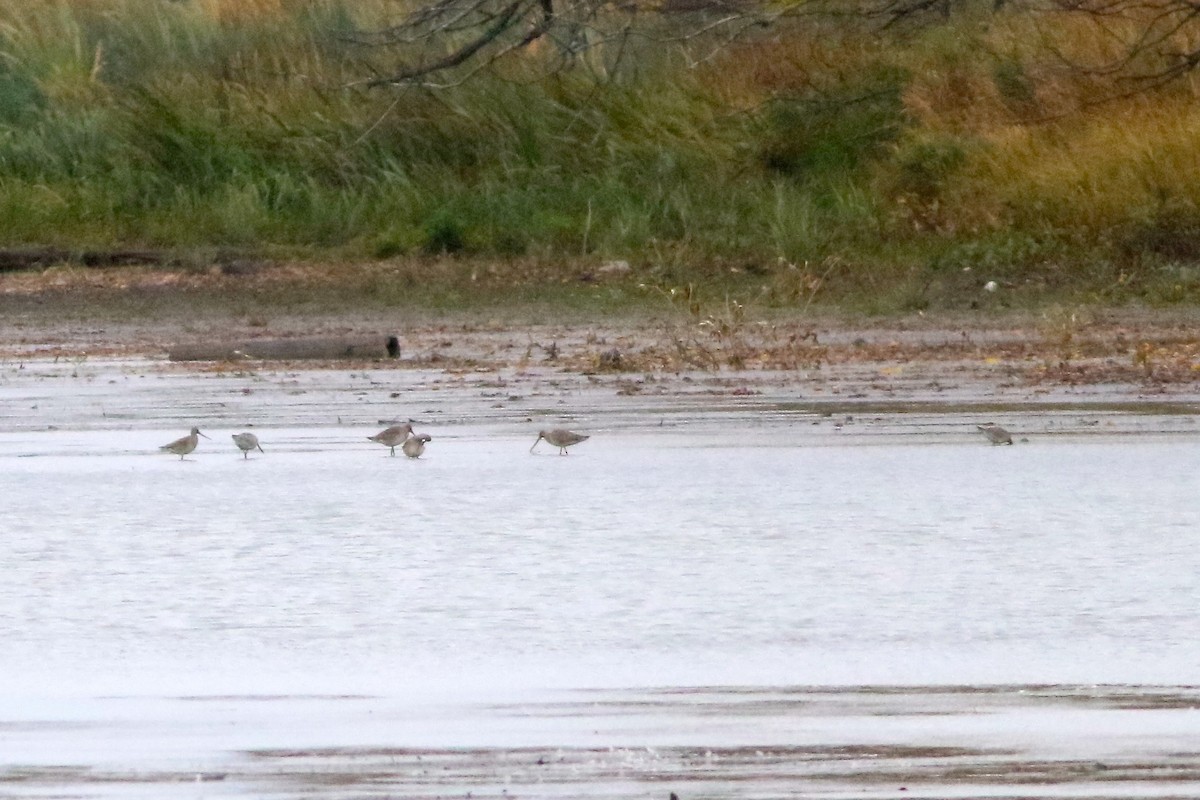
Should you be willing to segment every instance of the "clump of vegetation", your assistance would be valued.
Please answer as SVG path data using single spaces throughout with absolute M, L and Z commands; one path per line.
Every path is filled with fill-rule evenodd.
M 1040 328 L 1047 350 L 1055 355 L 1058 360 L 1057 366 L 1065 366 L 1078 356 L 1079 340 L 1082 334 L 1092 322 L 1092 317 L 1088 309 L 1067 307 L 1057 305 L 1049 308 L 1044 311 Z

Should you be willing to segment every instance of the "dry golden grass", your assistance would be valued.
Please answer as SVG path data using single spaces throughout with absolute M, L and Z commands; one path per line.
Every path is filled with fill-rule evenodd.
M 283 0 L 201 0 L 201 6 L 205 12 L 221 23 L 226 24 L 234 24 L 267 16 L 279 16 L 284 11 Z
M 1151 21 L 1146 12 L 1121 19 L 1103 19 L 1075 14 L 1014 15 L 989 20 L 985 27 L 959 26 L 955 36 L 935 36 L 904 54 L 903 63 L 913 74 L 904 94 L 905 109 L 918 123 L 916 137 L 939 131 L 967 143 L 963 166 L 941 188 L 937 205 L 942 230 L 961 232 L 987 229 L 1070 230 L 1082 239 L 1103 240 L 1118 226 L 1141 223 L 1168 206 L 1173 214 L 1200 216 L 1200 112 L 1195 103 L 1200 77 L 1161 85 L 1130 76 L 1160 72 L 1172 63 L 1160 50 L 1195 48 L 1200 34 L 1187 28 L 1154 53 L 1125 63 L 1125 73 L 1112 73 L 1111 66 L 1122 62 L 1126 47 Z
M 962 209 L 972 222 L 1069 227 L 1101 233 L 1123 223 L 1138 221 L 1168 203 L 1175 208 L 1200 208 L 1200 167 L 1195 156 L 1200 150 L 1200 109 L 1181 102 L 1166 104 L 1151 98 L 1129 98 L 1104 117 L 1077 117 L 1038 127 L 1005 126 L 984 132 L 987 146 L 978 152 L 949 204 Z

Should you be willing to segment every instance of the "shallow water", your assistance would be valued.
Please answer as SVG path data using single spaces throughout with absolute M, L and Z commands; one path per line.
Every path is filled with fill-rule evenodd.
M 1191 684 L 1200 684 L 1200 644 L 1193 633 L 1200 552 L 1196 425 L 1188 413 L 1145 415 L 1090 409 L 992 412 L 1028 441 L 992 448 L 972 428 L 977 416 L 928 408 L 836 415 L 782 399 L 617 401 L 571 388 L 519 390 L 445 386 L 433 375 L 298 373 L 275 376 L 161 374 L 148 365 L 43 365 L 5 372 L 0 437 L 5 578 L 0 587 L 0 770 L 22 798 L 57 788 L 87 796 L 246 794 L 313 797 L 313 774 L 336 771 L 344 780 L 320 784 L 329 796 L 362 796 L 361 774 L 390 763 L 385 796 L 514 786 L 545 796 L 661 794 L 656 769 L 710 792 L 751 784 L 763 795 L 887 791 L 927 753 L 897 752 L 845 779 L 777 772 L 780 764 L 808 758 L 828 770 L 843 756 L 820 747 L 966 747 L 965 753 L 936 754 L 929 795 L 1007 796 L 991 779 L 946 776 L 1005 752 L 1012 773 L 1041 758 L 1048 797 L 1076 794 L 1096 779 L 1062 771 L 1063 759 L 1188 759 L 1200 730 Z M 404 402 L 434 439 L 421 461 L 396 458 L 364 439 Z M 1189 796 L 1190 772 L 1175 763 L 1171 788 L 1128 765 L 1098 796 Z M 786 748 L 757 772 L 732 755 L 711 771 L 686 769 L 689 748 Z M 517 758 L 523 747 L 551 748 L 536 758 L 570 766 L 572 777 L 497 772 L 480 765 Z M 565 423 L 594 434 L 564 458 L 543 443 L 529 455 L 537 427 Z M 421 757 L 396 748 L 448 748 L 460 758 L 441 781 L 412 779 Z M 212 438 L 185 460 L 156 451 L 194 422 Z M 228 436 L 252 423 L 266 451 L 243 461 Z M 185 790 L 178 778 L 218 772 Z M 1094 683 L 1126 686 L 1119 698 Z

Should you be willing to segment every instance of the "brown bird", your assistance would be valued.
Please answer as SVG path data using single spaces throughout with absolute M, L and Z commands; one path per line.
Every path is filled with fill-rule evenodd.
M 571 446 L 587 440 L 589 436 L 562 429 L 539 430 L 538 438 L 530 449 L 531 454 L 540 441 L 544 439 L 552 445 L 558 447 L 560 455 L 567 455 L 567 448 Z
M 419 458 L 423 453 L 425 448 L 425 444 L 432 440 L 428 434 L 413 434 L 402 443 L 402 450 L 407 457 L 414 459 Z
M 370 440 L 388 446 L 391 450 L 390 455 L 394 457 L 395 453 L 395 447 L 403 444 L 406 439 L 412 434 L 412 429 L 411 424 L 406 424 L 390 427 L 373 436 L 367 437 Z
M 179 455 L 182 460 L 198 446 L 198 437 L 210 438 L 201 433 L 197 427 L 192 427 L 189 435 L 178 439 L 168 444 L 161 446 L 159 450 Z
M 248 452 L 257 448 L 260 452 L 264 452 L 255 434 L 247 432 L 232 435 L 232 439 L 237 447 L 243 452 L 244 458 L 248 458 Z
M 1012 445 L 1013 441 L 1010 433 L 1002 427 L 994 423 L 983 423 L 985 424 L 976 425 L 977 429 L 983 432 L 991 443 L 995 445 L 1005 444 Z

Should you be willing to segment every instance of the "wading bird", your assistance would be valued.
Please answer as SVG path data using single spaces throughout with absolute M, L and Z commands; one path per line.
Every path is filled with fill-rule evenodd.
M 988 423 L 981 424 L 976 426 L 978 430 L 982 431 L 993 445 L 998 445 L 1003 444 L 1012 445 L 1013 441 L 1009 432 L 1002 427 L 994 423 Z
M 244 458 L 248 458 L 249 451 L 256 449 L 264 453 L 255 434 L 248 432 L 243 433 L 233 434 L 232 438 L 235 444 L 243 453 Z
M 367 437 L 367 439 L 388 446 L 391 450 L 390 455 L 394 457 L 396 446 L 402 445 L 405 441 L 412 433 L 412 429 L 411 424 L 407 424 L 390 427 L 373 436 Z
M 566 455 L 568 447 L 587 440 L 589 436 L 562 429 L 540 430 L 538 436 L 530 450 L 531 454 L 540 441 L 544 439 L 552 445 L 558 447 L 560 455 Z
M 407 457 L 415 459 L 420 457 L 424 453 L 425 446 L 432 438 L 426 434 L 413 434 L 402 443 L 402 450 Z
M 181 460 L 188 454 L 195 450 L 198 444 L 198 437 L 210 438 L 201 433 L 197 427 L 192 427 L 189 435 L 178 439 L 168 444 L 161 446 L 160 451 L 169 452 L 180 456 Z

